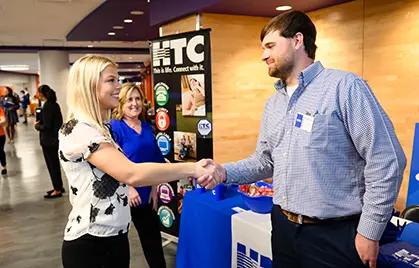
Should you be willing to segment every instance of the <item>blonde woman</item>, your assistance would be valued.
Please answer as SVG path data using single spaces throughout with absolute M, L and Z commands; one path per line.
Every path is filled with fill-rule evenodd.
M 155 162 L 156 163 L 165 163 L 165 159 L 157 145 L 151 125 L 146 122 L 146 100 L 144 95 L 140 88 L 134 83 L 124 83 L 119 94 L 119 105 L 113 112 L 113 119 L 110 124 L 111 124 L 112 133 L 115 140 L 123 150 L 128 159 L 135 163 Z M 145 257 L 150 268 L 166 268 L 161 239 L 159 218 L 156 212 L 158 200 L 156 187 L 135 187 L 129 186 L 129 204 L 131 208 L 131 219 L 138 233 L 144 253 Z
M 211 162 L 203 160 L 197 163 L 166 164 L 158 163 L 147 163 L 135 164 L 126 157 L 112 138 L 108 125 L 111 109 L 118 107 L 118 97 L 121 87 L 118 81 L 117 65 L 108 58 L 95 55 L 86 55 L 75 62 L 70 71 L 68 82 L 68 108 L 69 118 L 60 130 L 59 139 L 59 153 L 61 162 L 69 183 L 70 191 L 70 200 L 72 207 L 65 230 L 62 252 L 63 268 L 76 268 L 113 267 L 124 268 L 129 267 L 130 255 L 127 233 L 129 229 L 131 219 L 128 201 L 128 185 L 139 186 L 149 186 L 190 177 L 199 177 L 208 173 L 214 174 L 214 166 Z

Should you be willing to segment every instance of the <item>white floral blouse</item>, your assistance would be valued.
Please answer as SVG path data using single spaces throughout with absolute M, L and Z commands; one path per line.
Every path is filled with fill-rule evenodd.
M 86 160 L 90 154 L 94 153 L 99 148 L 102 143 L 110 143 L 120 149 L 112 140 L 107 137 L 98 129 L 84 120 L 73 119 L 62 126 L 59 135 L 59 149 L 60 161 L 69 183 L 70 191 L 70 201 L 72 206 L 72 210 L 68 218 L 68 222 L 65 229 L 64 240 L 69 241 L 76 239 L 86 234 L 101 237 L 105 237 L 114 236 L 128 232 L 131 219 L 130 210 L 128 203 L 128 187 L 95 167 Z

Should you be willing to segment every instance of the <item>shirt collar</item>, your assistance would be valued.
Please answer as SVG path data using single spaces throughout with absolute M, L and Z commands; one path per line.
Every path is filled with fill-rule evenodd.
M 325 68 L 323 66 L 320 62 L 321 61 L 317 61 L 307 67 L 298 74 L 298 84 L 302 86 L 304 88 L 308 86 L 318 74 L 322 72 Z M 278 80 L 274 85 L 275 89 L 279 92 L 286 94 L 285 88 L 286 84 L 283 80 Z

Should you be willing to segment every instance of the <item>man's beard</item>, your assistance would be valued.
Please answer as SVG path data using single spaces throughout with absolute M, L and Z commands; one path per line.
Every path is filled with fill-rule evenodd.
M 275 68 L 274 68 L 268 70 L 270 76 L 273 77 L 278 78 L 284 81 L 289 78 L 291 74 L 294 67 L 294 64 L 290 56 L 286 58 L 284 58 L 284 59 L 281 63 L 276 65 Z

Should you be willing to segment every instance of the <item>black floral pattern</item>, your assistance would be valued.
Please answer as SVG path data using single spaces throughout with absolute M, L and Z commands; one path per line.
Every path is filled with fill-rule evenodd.
M 59 154 L 59 156 L 61 160 L 65 162 L 69 162 L 70 161 L 66 158 L 65 157 L 62 151 L 60 149 Z
M 104 136 L 98 136 L 98 130 L 87 122 L 75 120 L 71 120 L 64 125 L 60 131 L 60 135 L 65 136 L 65 144 L 59 152 L 59 155 L 64 167 L 72 177 L 70 181 L 69 191 L 76 202 L 74 206 L 80 208 L 78 214 L 70 220 L 65 230 L 68 237 L 73 237 L 73 235 L 85 230 L 86 226 L 90 226 L 94 229 L 99 228 L 105 223 L 107 224 L 112 220 L 115 225 L 107 231 L 113 235 L 116 233 L 122 234 L 126 233 L 130 226 L 128 189 L 127 185 L 116 180 L 111 176 L 105 173 L 86 160 L 85 155 L 99 150 L 101 144 L 97 138 L 108 138 Z M 90 210 L 86 211 L 82 208 L 90 205 Z M 113 229 L 117 226 L 121 226 L 117 229 Z M 114 147 L 120 150 L 118 146 Z
M 115 206 L 111 203 L 109 207 L 105 210 L 105 215 L 113 215 L 113 212 L 115 208 Z
M 70 186 L 71 189 L 73 194 L 76 195 L 77 195 L 78 189 L 76 187 Z
M 97 179 L 93 184 L 93 186 L 94 196 L 100 199 L 105 199 L 113 196 L 120 185 L 120 183 L 113 178 L 107 174 L 104 174 L 101 179 Z
M 92 223 L 96 222 L 96 217 L 98 216 L 100 209 L 91 205 L 90 218 L 90 222 Z
M 117 199 L 120 204 L 122 200 L 123 203 L 123 205 L 125 208 L 128 204 L 128 196 L 124 195 L 126 194 L 120 194 L 122 195 L 117 195 Z
M 100 145 L 99 143 L 93 142 L 94 143 L 90 143 L 92 144 L 88 146 L 88 148 L 91 154 L 92 153 L 93 153 L 99 149 Z
M 71 133 L 76 125 L 77 125 L 78 121 L 77 119 L 73 119 L 69 121 L 64 124 L 61 128 L 61 133 L 66 136 L 70 134 L 71 134 Z

